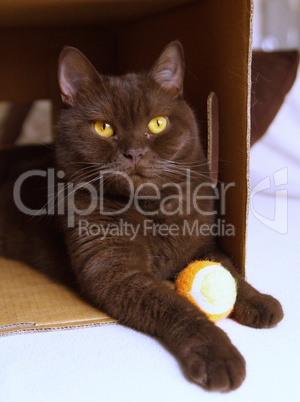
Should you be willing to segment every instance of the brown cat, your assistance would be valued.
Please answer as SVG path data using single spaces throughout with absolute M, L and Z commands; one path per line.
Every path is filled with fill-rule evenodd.
M 240 386 L 245 376 L 245 361 L 224 332 L 209 320 L 196 307 L 167 287 L 161 280 L 173 278 L 191 261 L 197 259 L 213 259 L 222 263 L 236 278 L 238 285 L 238 297 L 231 317 L 243 324 L 258 328 L 265 328 L 275 326 L 283 317 L 282 309 L 278 301 L 253 289 L 236 271 L 232 262 L 217 248 L 215 236 L 208 231 L 205 235 L 183 233 L 186 227 L 195 223 L 211 227 L 215 219 L 214 206 L 211 200 L 213 189 L 209 182 L 209 174 L 203 151 L 200 145 L 200 134 L 192 111 L 183 98 L 182 91 L 184 68 L 183 50 L 179 42 L 173 42 L 166 47 L 149 73 L 133 74 L 117 77 L 100 76 L 87 59 L 76 49 L 68 47 L 62 51 L 59 62 L 59 80 L 64 107 L 61 114 L 55 147 L 27 147 L 1 151 L 0 180 L 0 206 L 2 213 L 0 217 L 1 240 L 0 249 L 1 255 L 21 260 L 63 281 L 69 281 L 71 277 L 79 292 L 94 305 L 121 323 L 156 337 L 177 357 L 186 375 L 207 390 L 230 391 Z M 191 195 L 196 191 L 200 197 L 190 203 Z M 55 181 L 49 187 L 49 176 L 55 175 Z M 23 174 L 34 169 L 28 177 Z

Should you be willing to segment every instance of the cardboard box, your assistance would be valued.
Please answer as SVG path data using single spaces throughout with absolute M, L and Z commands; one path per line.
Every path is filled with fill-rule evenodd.
M 130 70 L 135 71 L 150 67 L 164 46 L 172 40 L 179 39 L 184 47 L 186 58 L 185 97 L 193 108 L 204 132 L 207 125 L 207 99 L 211 91 L 216 92 L 219 102 L 219 181 L 236 185 L 228 192 L 226 214 L 220 218 L 232 223 L 237 231 L 235 237 L 221 237 L 220 242 L 225 251 L 231 256 L 244 274 L 247 207 L 250 106 L 251 28 L 252 0 L 239 1 L 233 0 L 206 0 L 192 1 L 186 0 L 152 1 L 134 0 L 92 1 L 76 0 L 22 0 L 15 1 L 1 0 L 0 7 L 0 100 L 19 101 L 29 101 L 39 99 L 51 99 L 56 116 L 59 99 L 57 80 L 57 58 L 62 47 L 66 44 L 77 47 L 87 56 L 102 73 L 123 73 Z M 110 318 L 92 308 L 64 287 L 55 284 L 30 268 L 14 262 L 1 259 L 0 264 L 0 329 L 2 335 L 22 331 L 67 328 L 80 325 L 97 325 L 113 321 Z

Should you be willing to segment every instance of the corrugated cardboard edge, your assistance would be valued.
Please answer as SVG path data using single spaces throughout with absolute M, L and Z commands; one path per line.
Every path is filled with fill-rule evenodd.
M 244 232 L 245 239 L 245 243 L 247 242 L 248 230 L 248 222 L 250 210 L 250 194 L 251 190 L 250 173 L 250 151 L 251 129 L 251 99 L 252 77 L 251 73 L 252 69 L 252 58 L 253 36 L 253 29 L 254 7 L 254 0 L 250 0 L 250 32 L 249 39 L 248 62 L 248 99 L 247 128 L 247 156 L 248 154 L 247 163 L 247 189 L 248 187 L 247 196 L 246 218 L 245 233 Z M 244 252 L 244 259 L 246 265 L 247 251 L 246 246 Z M 246 269 L 244 264 L 244 271 L 243 273 L 246 280 Z
M 109 318 L 101 322 L 87 323 L 78 323 L 70 325 L 60 324 L 51 325 L 47 326 L 30 326 L 28 328 L 26 323 L 23 328 L 22 325 L 24 324 L 19 324 L 19 329 L 13 329 L 11 328 L 0 332 L 0 337 L 2 337 L 14 335 L 18 335 L 32 333 L 48 332 L 61 331 L 86 328 L 91 328 L 109 325 L 115 324 L 118 322 Z

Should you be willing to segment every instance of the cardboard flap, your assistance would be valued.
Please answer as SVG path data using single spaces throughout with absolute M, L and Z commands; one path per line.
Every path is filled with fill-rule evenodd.
M 20 332 L 36 330 L 42 330 L 54 328 L 66 328 L 81 325 L 98 325 L 115 322 L 114 320 L 88 304 L 73 292 L 64 286 L 53 282 L 44 275 L 21 263 L 2 258 L 0 260 L 0 336 L 13 332 Z

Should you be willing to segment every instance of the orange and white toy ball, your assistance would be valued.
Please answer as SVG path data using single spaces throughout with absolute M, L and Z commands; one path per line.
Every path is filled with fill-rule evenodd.
M 188 266 L 179 274 L 175 283 L 175 289 L 177 293 L 187 298 L 209 317 L 211 321 L 216 322 L 228 316 L 233 309 L 237 295 L 237 287 L 236 282 L 230 272 L 219 263 L 210 261 L 195 261 Z

